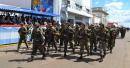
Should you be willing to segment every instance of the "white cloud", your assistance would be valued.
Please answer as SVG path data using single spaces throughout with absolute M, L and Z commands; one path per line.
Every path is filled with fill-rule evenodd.
M 129 26 L 130 28 L 130 10 L 114 10 L 110 13 L 108 14 L 110 14 L 108 19 L 109 21 L 120 22 L 118 23 L 125 26 Z M 129 24 L 128 25 L 128 23 L 129 23 Z
M 123 6 L 123 2 L 112 2 L 110 3 L 105 4 L 105 8 L 109 9 L 108 10 L 109 16 L 109 21 L 116 21 L 117 22 L 122 20 L 119 20 L 119 17 L 123 16 L 121 14 L 125 12 L 121 10 Z M 116 0 L 112 0 L 114 1 Z
M 108 16 L 108 21 L 112 21 L 111 22 L 113 21 L 116 22 L 120 22 L 118 23 L 125 26 L 129 26 L 130 28 L 130 10 L 123 10 L 124 3 L 122 2 L 118 2 L 117 0 L 113 0 L 113 2 L 109 3 L 108 3 L 104 5 L 106 9 L 107 8 L 108 9 L 109 17 Z
M 112 3 L 105 4 L 105 8 L 106 7 L 110 9 L 122 9 L 122 8 L 124 4 L 123 2 L 110 2 Z

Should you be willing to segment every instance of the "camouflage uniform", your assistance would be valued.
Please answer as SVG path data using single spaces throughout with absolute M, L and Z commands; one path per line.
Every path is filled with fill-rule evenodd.
M 64 33 L 63 32 L 65 28 L 65 26 L 66 25 L 62 24 L 60 30 L 59 29 L 60 37 L 60 42 L 59 49 L 60 47 L 59 51 L 61 51 L 61 46 L 63 46 L 64 42 Z
M 102 62 L 104 57 L 106 56 L 106 51 L 107 43 L 106 45 L 107 41 L 107 37 L 106 28 L 105 30 L 104 26 L 101 25 L 100 29 L 99 40 L 99 45 L 100 57 L 100 62 Z
M 92 50 L 96 51 L 97 50 L 96 39 L 96 29 L 95 31 L 94 26 L 91 26 L 91 28 L 89 32 L 90 34 L 89 38 L 90 42 L 90 54 L 92 54 Z
M 116 34 L 116 30 L 113 28 L 111 28 L 110 33 L 109 42 L 109 46 L 108 44 L 110 51 L 111 54 L 112 52 L 113 48 L 115 45 Z
M 20 38 L 18 44 L 17 50 L 19 51 L 20 47 L 22 43 L 23 40 L 24 42 L 25 43 L 27 48 L 29 48 L 27 42 L 27 33 L 28 33 L 27 29 L 24 24 L 21 24 L 21 27 L 18 31 Z
M 85 25 L 83 23 L 82 25 L 78 35 L 79 39 L 80 51 L 80 58 L 81 60 L 83 56 L 82 55 L 84 51 L 84 46 L 87 51 L 88 56 L 89 55 L 89 51 L 88 42 L 88 36 L 86 28 L 85 30 Z
M 69 26 L 68 31 L 68 35 L 69 39 L 68 40 L 68 44 L 70 45 L 70 49 L 71 47 L 74 54 L 74 46 L 73 42 L 74 36 L 74 30 L 72 26 Z
M 121 38 L 124 38 L 126 33 L 126 29 L 127 28 L 123 27 L 121 29 Z
M 43 36 L 43 32 L 41 28 L 40 29 L 39 24 L 36 24 L 32 32 L 31 40 L 33 41 L 33 45 L 31 57 L 29 60 L 30 61 L 28 62 L 33 61 L 34 55 L 36 55 L 38 49 L 42 55 L 42 59 L 44 59 L 45 55 L 46 48 L 45 47 L 44 45 L 43 47 L 43 43 L 44 39 Z
M 79 26 L 77 24 L 76 27 L 74 31 L 75 31 L 74 36 L 74 41 L 75 45 L 73 46 L 79 46 L 79 41 L 78 34 L 80 30 L 79 31 Z
M 45 34 L 45 38 L 46 40 L 44 45 L 46 45 L 47 42 L 48 44 L 47 52 L 48 50 L 49 52 L 50 45 L 52 45 L 52 48 L 54 46 L 57 53 L 57 48 L 55 39 L 55 35 L 56 31 L 55 27 L 51 26 L 49 26 L 46 30 Z
M 63 32 L 61 33 L 63 33 L 63 37 L 64 47 L 64 58 L 66 56 L 68 43 L 69 42 L 69 38 L 68 35 L 69 37 L 69 32 L 68 25 L 66 23 L 64 30 L 63 28 Z

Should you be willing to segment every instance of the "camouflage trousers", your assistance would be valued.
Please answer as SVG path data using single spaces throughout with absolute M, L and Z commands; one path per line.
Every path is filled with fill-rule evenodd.
M 99 44 L 99 50 L 101 59 L 103 59 L 106 55 L 106 51 L 107 43 L 105 41 L 101 41 L 100 39 Z
M 84 53 L 84 47 L 87 51 L 87 55 L 89 55 L 89 51 L 88 40 L 80 40 L 79 44 L 80 46 L 80 55 L 82 58 L 82 54 Z
M 112 40 L 109 40 L 108 44 L 108 48 L 110 51 L 111 54 L 112 52 L 112 51 L 115 46 L 115 39 L 110 39 Z

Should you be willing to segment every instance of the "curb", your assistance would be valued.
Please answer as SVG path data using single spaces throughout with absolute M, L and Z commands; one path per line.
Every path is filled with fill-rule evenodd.
M 0 48 L 3 48 L 12 46 L 16 46 L 18 44 L 2 44 L 4 45 L 0 45 Z

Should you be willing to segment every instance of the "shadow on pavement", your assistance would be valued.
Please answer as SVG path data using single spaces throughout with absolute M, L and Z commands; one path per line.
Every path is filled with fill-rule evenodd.
M 99 61 L 101 59 L 99 58 L 95 59 L 89 58 L 85 58 L 81 59 L 77 59 L 76 61 L 73 62 L 84 62 L 89 63 L 90 62 Z
M 32 51 L 23 51 L 18 53 L 23 54 L 30 55 Z
M 29 58 L 25 59 L 18 59 L 8 60 L 8 62 L 28 62 Z M 34 60 L 45 60 L 47 59 L 43 59 L 40 57 L 36 58 L 36 57 L 32 60 L 36 61 Z
M 77 59 L 79 57 L 75 56 L 72 56 L 68 55 L 65 57 L 62 56 L 62 57 L 55 58 L 59 60 L 64 59 L 68 60 Z
M 14 59 L 12 60 L 7 61 L 9 62 L 24 62 L 29 60 L 27 59 Z
M 1 52 L 7 52 L 5 53 L 12 52 L 17 52 L 17 50 L 2 50 L 4 51 L 0 51 Z
M 55 58 L 56 57 L 60 57 L 62 55 L 60 54 L 54 53 L 56 54 L 50 54 L 46 56 L 48 57 Z
M 86 62 L 86 63 L 90 62 L 99 61 L 100 58 L 93 59 L 91 58 L 85 58 L 79 59 L 79 57 L 77 56 L 72 56 L 68 55 L 65 57 L 60 57 L 56 59 L 60 60 L 64 59 L 68 60 L 77 59 L 73 62 Z M 84 57 L 85 57 L 85 56 L 84 55 Z

